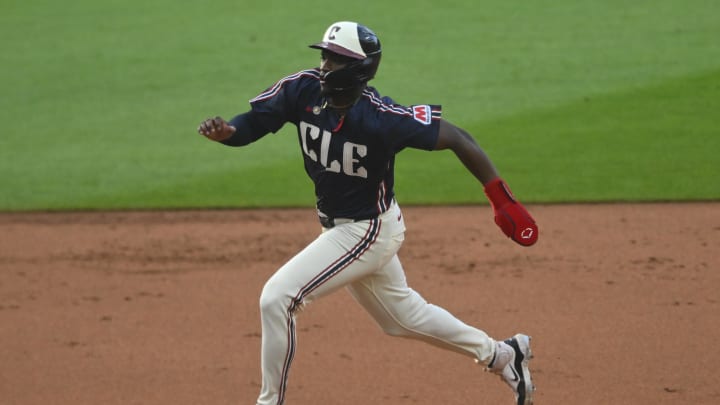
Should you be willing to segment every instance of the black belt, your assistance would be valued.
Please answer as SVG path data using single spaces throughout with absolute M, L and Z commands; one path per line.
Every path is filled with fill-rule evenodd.
M 332 218 L 324 216 L 319 216 L 319 220 L 321 224 L 324 228 L 332 228 L 338 225 L 349 223 L 356 222 L 357 220 L 349 218 Z
M 326 215 L 318 210 L 318 215 L 319 221 L 324 228 L 332 228 L 338 225 L 356 222 L 373 219 L 377 218 L 379 216 L 362 216 L 358 218 L 335 218 L 326 216 Z M 395 203 L 394 198 L 392 203 Z

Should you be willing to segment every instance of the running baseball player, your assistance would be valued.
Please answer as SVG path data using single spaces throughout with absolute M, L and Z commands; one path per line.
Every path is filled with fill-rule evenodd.
M 227 121 L 220 117 L 205 119 L 197 131 L 211 140 L 230 146 L 244 146 L 280 129 L 288 122 L 296 126 L 305 169 L 315 186 L 317 214 L 323 230 L 316 239 L 281 267 L 266 283 L 260 297 L 262 332 L 262 385 L 257 405 L 278 405 L 284 403 L 290 369 L 296 349 L 296 313 L 310 302 L 345 287 L 387 334 L 417 339 L 468 356 L 500 376 L 512 389 L 517 405 L 531 405 L 534 389 L 528 364 L 531 357 L 530 338 L 522 333 L 505 340 L 496 340 L 480 329 L 467 325 L 442 308 L 427 302 L 408 285 L 397 253 L 404 240 L 405 224 L 394 191 L 394 156 L 407 147 L 431 151 L 450 149 L 483 186 L 494 211 L 495 222 L 506 235 L 520 245 L 529 246 L 537 241 L 538 229 L 532 216 L 514 197 L 485 153 L 467 132 L 441 118 L 441 107 L 437 105 L 402 106 L 367 85 L 375 75 L 381 59 L 381 44 L 374 32 L 357 22 L 334 22 L 325 32 L 322 41 L 309 46 L 320 50 L 320 67 L 301 71 L 283 78 L 251 100 L 249 110 Z

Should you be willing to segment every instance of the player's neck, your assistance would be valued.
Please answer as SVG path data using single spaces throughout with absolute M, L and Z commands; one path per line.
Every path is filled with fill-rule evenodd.
M 342 119 L 346 116 L 350 109 L 354 106 L 354 102 L 350 104 L 341 106 L 338 106 L 330 103 L 326 101 L 324 105 L 323 104 L 323 108 L 333 112 L 338 115 L 339 118 Z
M 327 95 L 323 108 L 329 108 L 341 115 L 343 115 L 357 103 L 365 87 L 365 85 Z

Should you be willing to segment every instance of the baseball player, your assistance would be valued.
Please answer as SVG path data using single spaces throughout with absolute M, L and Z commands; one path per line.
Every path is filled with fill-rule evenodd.
M 280 129 L 288 122 L 296 126 L 305 169 L 315 186 L 317 214 L 323 230 L 316 239 L 281 267 L 265 284 L 260 299 L 262 330 L 262 385 L 257 405 L 279 405 L 285 402 L 289 372 L 296 349 L 296 314 L 310 302 L 344 287 L 388 335 L 418 339 L 439 347 L 466 355 L 500 376 L 512 388 L 517 405 L 531 405 L 534 388 L 528 365 L 531 355 L 530 338 L 522 333 L 505 340 L 495 340 L 483 331 L 464 323 L 442 308 L 427 302 L 407 284 L 403 268 L 397 254 L 404 238 L 404 220 L 393 190 L 395 155 L 403 149 L 452 150 L 465 167 L 481 182 L 494 210 L 495 222 L 508 237 L 524 247 L 534 244 L 538 237 L 538 229 L 531 215 L 513 196 L 487 156 L 467 132 L 441 118 L 441 107 L 437 105 L 402 106 L 367 85 L 375 75 L 381 59 L 381 44 L 374 32 L 357 22 L 334 22 L 325 32 L 322 41 L 309 47 L 320 50 L 320 67 L 301 71 L 283 78 L 251 100 L 249 110 L 227 121 L 220 117 L 205 119 L 197 131 L 211 140 L 230 146 L 244 146 Z

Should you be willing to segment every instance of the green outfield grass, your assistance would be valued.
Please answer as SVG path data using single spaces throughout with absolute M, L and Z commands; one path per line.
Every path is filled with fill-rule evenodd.
M 720 2 L 712 0 L 598 1 L 448 1 L 284 2 L 134 0 L 97 2 L 84 0 L 66 2 L 9 0 L 0 5 L 0 123 L 0 210 L 93 209 L 290 206 L 311 206 L 314 202 L 311 183 L 304 174 L 294 128 L 288 127 L 246 148 L 229 148 L 205 140 L 194 132 L 201 119 L 218 114 L 227 117 L 246 110 L 248 100 L 283 76 L 318 64 L 318 54 L 305 46 L 319 39 L 330 21 L 355 19 L 375 29 L 383 43 L 383 60 L 374 86 L 403 104 L 430 103 L 443 105 L 445 118 L 471 131 L 522 200 L 529 202 L 696 200 L 720 200 L 720 44 Z M 450 152 L 407 151 L 397 156 L 397 190 L 400 202 L 418 204 L 473 203 L 485 201 L 481 188 Z

